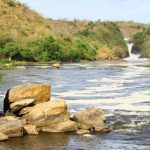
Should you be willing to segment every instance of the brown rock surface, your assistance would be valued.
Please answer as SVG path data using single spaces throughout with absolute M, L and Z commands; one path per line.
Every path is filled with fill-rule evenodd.
M 38 103 L 45 102 L 50 100 L 50 85 L 48 84 L 24 84 L 26 85 L 21 85 L 11 88 L 9 91 L 8 97 L 9 103 L 13 103 L 19 101 L 23 99 L 35 99 L 35 102 Z
M 77 121 L 78 127 L 79 129 L 83 129 L 88 130 L 96 131 L 96 132 L 104 130 L 105 128 L 109 128 L 108 127 L 105 123 L 105 119 L 104 114 L 101 110 L 102 109 L 96 108 L 88 108 L 83 111 L 76 114 L 75 113 L 74 120 L 76 123 Z
M 24 99 L 19 101 L 18 101 L 11 104 L 10 106 L 10 110 L 13 112 L 17 111 L 23 108 L 34 104 L 35 103 L 35 99 Z
M 8 136 L 2 133 L 0 133 L 0 142 L 7 140 L 8 140 Z
M 41 130 L 44 132 L 56 132 L 54 133 L 68 132 L 77 131 L 78 129 L 76 123 L 73 121 L 67 120 L 69 121 L 65 121 L 63 122 L 50 125 L 51 126 L 43 127 Z
M 54 100 L 56 101 L 51 101 L 43 103 L 38 104 L 32 107 L 25 108 L 21 110 L 20 114 L 24 115 L 22 117 L 28 120 L 28 124 L 32 124 L 38 126 L 36 127 L 41 127 L 50 126 L 48 125 L 53 124 L 61 122 L 68 120 L 69 120 L 69 114 L 66 102 L 63 100 Z
M 5 117 L 1 117 L 0 120 L 0 133 L 6 134 L 8 137 L 18 137 L 23 135 L 23 134 L 22 130 L 23 126 L 26 122 L 25 120 L 21 120 L 18 118 L 16 118 L 11 116 L 7 116 Z
M 35 125 L 25 125 L 23 126 L 24 134 L 33 135 L 37 135 L 38 133 L 37 129 Z

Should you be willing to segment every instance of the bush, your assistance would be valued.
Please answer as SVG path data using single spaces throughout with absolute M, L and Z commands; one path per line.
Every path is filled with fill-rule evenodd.
M 144 33 L 142 32 L 138 32 L 138 33 L 134 35 L 133 43 L 134 42 L 135 44 L 139 44 L 138 45 L 143 43 L 144 41 Z
M 17 43 L 15 42 L 9 42 L 7 43 L 6 43 L 4 47 L 3 52 L 4 57 L 9 58 L 11 60 L 20 60 L 21 58 L 21 56 L 20 49 Z
M 84 30 L 78 32 L 77 34 L 84 36 L 89 36 L 90 35 L 90 31 L 88 29 L 84 29 Z
M 15 7 L 16 5 L 16 1 L 14 0 L 6 0 L 8 5 L 11 7 Z
M 71 61 L 71 62 L 75 61 L 79 61 L 80 59 L 80 55 L 77 50 L 73 49 L 69 47 L 67 48 L 69 49 L 67 49 L 63 51 L 62 50 L 61 59 L 63 61 Z
M 96 56 L 96 50 L 89 45 L 88 43 L 82 41 L 78 41 L 77 44 L 77 48 L 78 52 L 80 55 L 80 59 L 85 60 L 95 60 Z
M 56 40 L 51 36 L 47 36 L 49 37 L 43 37 L 33 42 L 32 46 L 33 46 L 35 56 L 36 56 L 39 61 L 46 61 L 59 60 L 60 56 L 60 47 Z
M 22 48 L 20 53 L 21 53 L 22 60 L 21 58 L 21 60 L 32 62 L 36 61 L 35 60 L 31 51 L 29 48 Z

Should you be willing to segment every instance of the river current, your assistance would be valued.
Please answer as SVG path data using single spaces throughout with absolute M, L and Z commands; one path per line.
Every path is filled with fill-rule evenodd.
M 114 62 L 91 62 L 81 63 L 63 64 L 60 69 L 55 69 L 51 68 L 45 69 L 37 69 L 33 67 L 28 67 L 27 69 L 7 71 L 0 71 L 1 74 L 4 74 L 4 78 L 0 86 L 0 110 L 2 110 L 4 95 L 9 88 L 19 84 L 30 83 L 50 83 L 52 88 L 52 99 L 57 98 L 62 98 L 66 100 L 69 106 L 70 113 L 74 113 L 80 111 L 88 107 L 97 107 L 102 109 L 106 116 L 108 123 L 112 127 L 112 132 L 105 134 L 98 133 L 93 135 L 79 136 L 72 133 L 62 134 L 41 134 L 37 136 L 25 136 L 21 138 L 13 138 L 4 143 L 0 143 L 0 150 L 127 150 L 150 150 L 150 68 L 144 66 L 149 62 L 144 59 L 127 59 L 126 61 Z

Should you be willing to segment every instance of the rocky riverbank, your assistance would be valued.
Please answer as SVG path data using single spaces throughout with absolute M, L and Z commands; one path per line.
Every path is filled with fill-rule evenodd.
M 20 137 L 26 135 L 36 135 L 42 132 L 56 133 L 69 132 L 75 132 L 80 135 L 92 133 L 97 132 L 108 132 L 111 130 L 105 122 L 105 118 L 104 114 L 101 109 L 93 108 L 87 108 L 81 112 L 74 114 L 70 114 L 65 100 L 61 99 L 51 100 L 51 88 L 49 84 L 28 84 L 26 85 L 20 85 L 12 88 L 8 90 L 4 102 L 4 116 L 0 118 L 0 141 L 5 141 L 12 137 Z

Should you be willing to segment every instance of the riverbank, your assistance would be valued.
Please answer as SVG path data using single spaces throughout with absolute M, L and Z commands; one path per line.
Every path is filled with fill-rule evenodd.
M 20 61 L 16 61 L 2 60 L 4 61 L 0 61 L 0 70 L 9 70 L 20 69 L 24 69 L 28 67 L 36 67 L 40 69 L 44 69 L 45 66 L 45 69 L 51 66 L 51 67 L 55 67 L 55 64 L 57 64 L 57 67 L 60 63 L 60 61 L 56 61 L 44 62 L 32 62 Z

